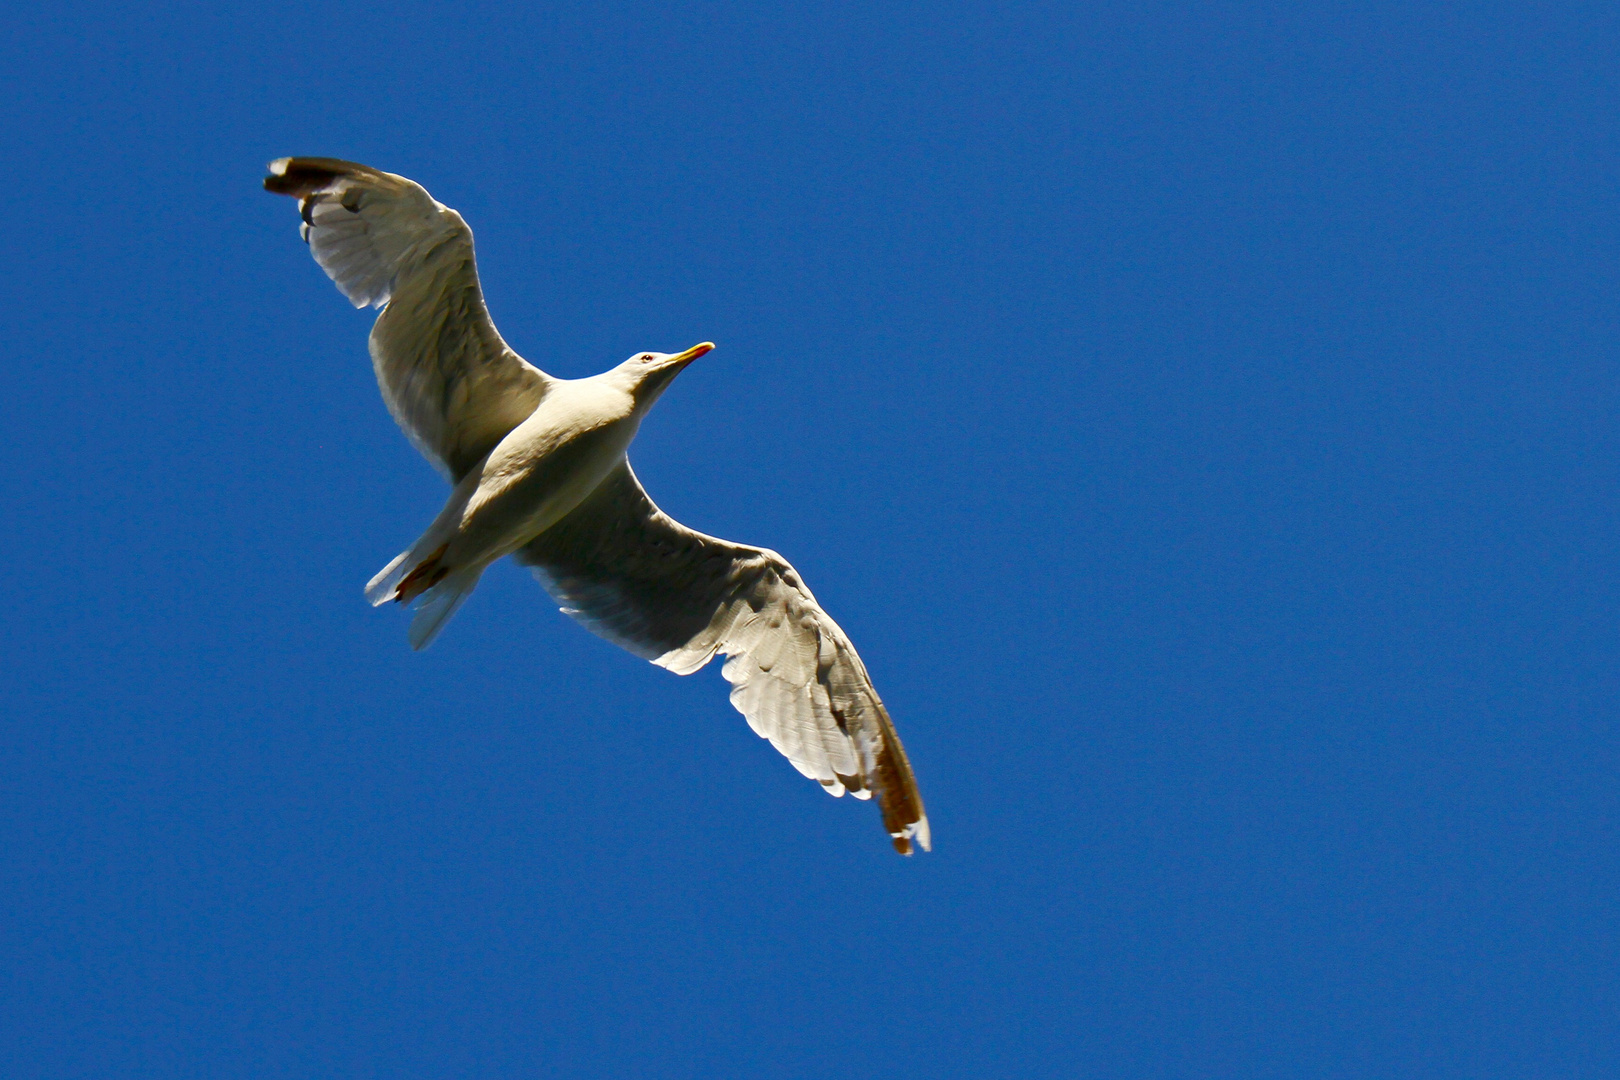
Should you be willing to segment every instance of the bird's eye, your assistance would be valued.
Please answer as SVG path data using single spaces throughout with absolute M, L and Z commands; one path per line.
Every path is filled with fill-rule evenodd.
M 649 353 L 650 354 L 643 354 L 641 358 L 642 361 L 650 361 L 654 359 L 654 355 Z

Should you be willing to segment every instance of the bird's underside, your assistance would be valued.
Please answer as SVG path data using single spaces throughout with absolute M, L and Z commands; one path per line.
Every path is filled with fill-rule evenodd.
M 460 216 L 406 178 L 335 159 L 290 157 L 272 163 L 265 188 L 300 199 L 304 235 L 316 260 L 355 306 L 381 308 L 369 343 L 383 399 L 410 440 L 455 485 L 449 503 L 429 531 L 367 586 L 372 602 L 417 602 L 411 642 L 421 648 L 442 628 L 492 560 L 509 553 L 533 571 L 564 611 L 595 633 L 676 674 L 691 674 L 720 654 L 734 705 L 797 769 L 835 795 L 875 796 L 897 851 L 931 846 L 927 817 L 900 740 L 853 645 L 785 560 L 772 551 L 706 536 L 677 523 L 652 504 L 623 455 L 640 417 L 676 372 L 711 347 L 706 344 L 678 355 L 642 354 L 591 380 L 556 380 L 528 363 L 506 345 L 491 322 L 479 287 L 470 231 Z

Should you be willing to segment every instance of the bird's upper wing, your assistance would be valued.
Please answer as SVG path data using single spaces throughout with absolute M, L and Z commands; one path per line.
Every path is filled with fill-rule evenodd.
M 773 551 L 724 541 L 690 530 L 656 508 L 625 461 L 577 509 L 516 553 L 517 560 L 531 567 L 563 610 L 595 633 L 683 676 L 700 669 L 717 653 L 728 657 L 722 672 L 732 686 L 731 701 L 758 734 L 766 738 L 802 772 L 836 795 L 876 796 L 896 849 L 909 854 L 913 839 L 927 851 L 931 838 L 921 799 L 902 745 L 861 661 L 846 635 L 817 603 L 792 566 Z
M 393 416 L 420 451 L 453 481 L 461 478 L 539 404 L 551 380 L 507 346 L 490 319 L 478 281 L 471 231 L 457 212 L 435 201 L 427 191 L 407 178 L 334 158 L 283 158 L 272 163 L 264 188 L 300 198 L 304 236 L 316 260 L 355 307 L 382 307 L 370 338 L 370 349 L 381 392 Z

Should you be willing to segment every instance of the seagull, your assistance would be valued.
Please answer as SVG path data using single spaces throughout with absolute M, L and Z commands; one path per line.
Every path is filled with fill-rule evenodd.
M 680 371 L 715 347 L 707 341 L 675 354 L 640 352 L 605 373 L 575 381 L 548 375 L 511 350 L 490 319 L 477 275 L 471 231 L 461 216 L 405 177 L 339 159 L 294 156 L 271 162 L 264 189 L 299 199 L 302 234 L 316 261 L 355 308 L 380 308 L 368 344 L 383 400 L 408 438 L 453 487 L 447 503 L 424 533 L 371 580 L 364 593 L 374 606 L 391 601 L 416 605 L 408 639 L 415 650 L 427 646 L 470 594 L 489 565 L 508 554 L 532 571 L 564 612 L 596 634 L 678 675 L 692 674 L 720 654 L 732 702 L 754 730 L 833 796 L 875 797 L 895 850 L 907 855 L 932 843 L 923 804 L 899 736 L 853 645 L 785 559 L 775 552 L 698 533 L 663 513 L 646 494 L 625 456 L 644 416 Z

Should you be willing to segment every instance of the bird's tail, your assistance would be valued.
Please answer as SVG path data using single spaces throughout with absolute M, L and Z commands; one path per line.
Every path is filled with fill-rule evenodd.
M 450 572 L 435 584 L 422 592 L 416 606 L 416 611 L 408 631 L 408 639 L 413 649 L 420 650 L 430 644 L 475 588 L 481 578 L 482 567 Z
M 430 531 L 393 560 L 367 584 L 365 595 L 375 607 L 392 600 L 403 603 L 415 601 L 416 611 L 407 636 L 413 649 L 422 649 L 430 643 L 476 587 L 484 569 L 483 565 L 456 568 L 441 563 L 449 543 L 441 543 L 432 550 L 427 550 L 436 538 L 434 530 Z
M 401 593 L 400 588 L 407 576 L 417 573 L 429 559 L 431 544 L 431 531 L 420 538 L 408 549 L 397 556 L 367 583 L 365 590 L 366 599 L 375 607 L 391 601 L 409 599 Z M 438 551 L 431 554 L 433 563 L 443 554 L 445 549 L 441 546 Z

